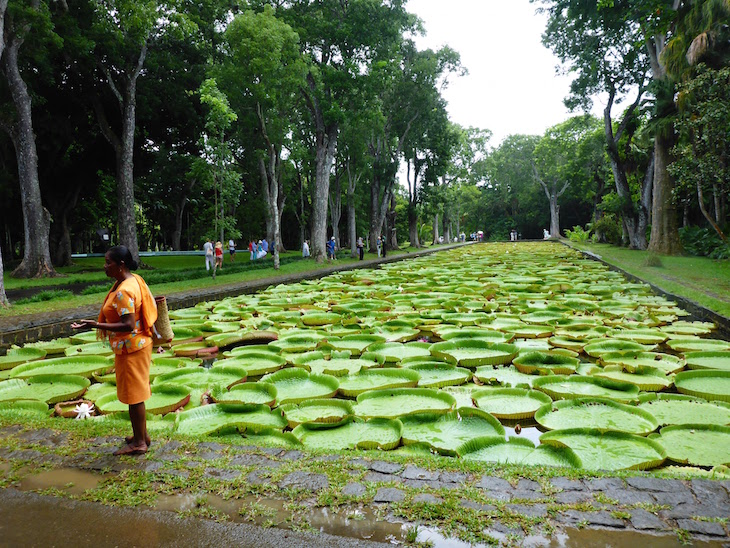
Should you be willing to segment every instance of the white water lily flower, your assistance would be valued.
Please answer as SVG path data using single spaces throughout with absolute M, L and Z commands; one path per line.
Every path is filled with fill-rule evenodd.
M 75 419 L 84 419 L 89 418 L 94 411 L 94 404 L 81 403 L 74 408 L 74 412 L 76 413 Z

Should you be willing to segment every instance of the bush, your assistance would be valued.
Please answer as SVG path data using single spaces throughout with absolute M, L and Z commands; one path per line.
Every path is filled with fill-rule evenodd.
M 644 262 L 645 266 L 651 267 L 655 267 L 659 268 L 663 266 L 660 256 L 654 253 L 648 252 Z
M 565 231 L 566 236 L 571 242 L 580 243 L 584 243 L 588 242 L 591 233 L 590 229 L 586 231 L 581 226 L 577 225 L 573 227 L 573 230 L 567 229 Z
M 26 304 L 38 302 L 43 302 L 68 297 L 72 297 L 73 293 L 68 290 L 45 290 L 47 291 L 42 291 L 31 297 L 20 299 L 15 304 Z
M 715 259 L 726 259 L 730 258 L 730 244 L 723 242 L 714 229 L 695 226 L 680 228 L 679 232 L 681 242 L 686 252 L 692 255 L 699 256 L 706 256 Z
M 601 242 L 617 245 L 621 243 L 622 237 L 622 229 L 620 223 L 613 214 L 605 214 L 602 218 L 592 224 L 593 236 L 594 241 L 598 243 Z

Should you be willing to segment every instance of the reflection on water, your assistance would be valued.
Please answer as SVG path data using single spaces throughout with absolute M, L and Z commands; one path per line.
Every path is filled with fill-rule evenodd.
M 19 488 L 22 491 L 38 491 L 50 488 L 55 488 L 65 492 L 71 495 L 81 495 L 87 490 L 94 489 L 103 478 L 102 476 L 93 473 L 75 469 L 65 469 L 61 468 L 42 472 L 38 474 L 30 475 L 23 478 L 20 483 Z

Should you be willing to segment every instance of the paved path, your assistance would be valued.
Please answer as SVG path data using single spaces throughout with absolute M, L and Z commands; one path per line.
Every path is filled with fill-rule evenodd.
M 625 478 L 584 476 L 580 479 L 554 477 L 540 482 L 518 477 L 509 481 L 491 474 L 465 473 L 452 466 L 429 470 L 408 463 L 372 458 L 373 453 L 338 456 L 312 456 L 296 450 L 232 445 L 210 442 L 192 444 L 166 440 L 157 441 L 143 457 L 121 459 L 111 455 L 120 439 L 103 437 L 83 441 L 84 452 L 69 451 L 70 445 L 79 443 L 70 433 L 50 430 L 26 430 L 19 426 L 0 427 L 0 464 L 5 463 L 5 475 L 22 464 L 30 467 L 28 474 L 51 469 L 78 469 L 109 478 L 116 476 L 130 483 L 136 476 L 159 488 L 159 493 L 195 491 L 195 495 L 226 492 L 233 500 L 243 500 L 253 492 L 265 497 L 270 502 L 279 499 L 284 503 L 295 501 L 313 508 L 331 505 L 339 513 L 366 508 L 374 509 L 378 516 L 393 517 L 399 509 L 457 503 L 457 512 L 483 521 L 487 534 L 496 540 L 531 544 L 547 542 L 554 532 L 572 528 L 606 528 L 611 530 L 670 535 L 669 540 L 681 538 L 729 543 L 728 518 L 730 514 L 730 481 L 665 479 L 638 472 Z M 12 491 L 0 491 L 0 500 L 12 495 Z M 22 477 L 16 477 L 10 486 L 22 485 Z M 336 534 L 348 535 L 346 527 Z M 114 489 L 107 485 L 98 489 Z

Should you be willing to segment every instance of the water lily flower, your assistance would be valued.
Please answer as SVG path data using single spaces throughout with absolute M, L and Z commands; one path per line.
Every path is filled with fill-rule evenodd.
M 75 419 L 85 419 L 90 417 L 94 411 L 94 404 L 81 403 L 74 408 L 74 412 L 76 413 Z

